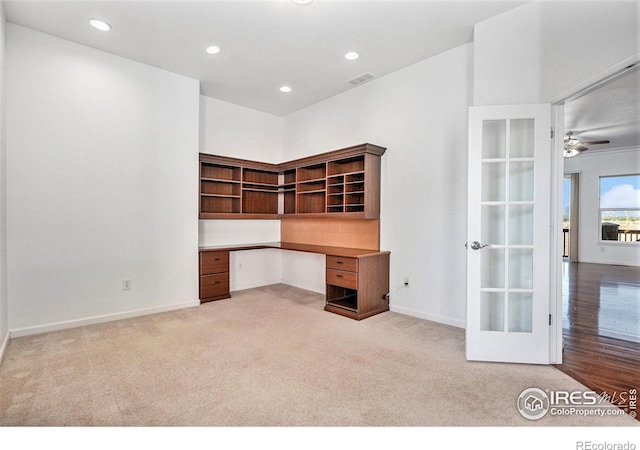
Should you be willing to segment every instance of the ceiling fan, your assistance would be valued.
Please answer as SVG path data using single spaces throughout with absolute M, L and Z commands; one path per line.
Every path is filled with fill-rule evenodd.
M 577 138 L 573 132 L 568 131 L 564 138 L 564 157 L 567 158 L 575 156 L 588 149 L 588 146 L 594 145 L 605 144 L 611 143 L 609 140 L 602 140 L 598 141 L 582 142 Z

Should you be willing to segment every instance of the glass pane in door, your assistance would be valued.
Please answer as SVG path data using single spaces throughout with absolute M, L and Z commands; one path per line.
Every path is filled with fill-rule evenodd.
M 481 331 L 504 331 L 504 292 L 483 292 L 481 295 L 480 311 L 481 317 Z
M 482 221 L 481 228 L 481 242 L 485 244 L 494 245 L 504 245 L 505 241 L 505 230 L 506 226 L 505 207 L 504 205 L 481 205 L 481 212 Z
M 533 289 L 533 249 L 526 249 L 516 248 L 509 250 L 509 288 L 516 289 Z
M 481 251 L 481 288 L 505 288 L 505 253 L 504 249 L 486 248 L 478 251 Z
M 533 245 L 533 205 L 529 204 L 529 205 L 516 204 L 509 207 L 509 241 L 510 245 Z
M 533 201 L 534 183 L 534 165 L 533 161 L 526 161 L 524 162 L 510 162 L 509 175 L 509 201 Z
M 534 156 L 534 119 L 512 119 L 510 122 L 510 146 L 509 156 L 512 158 L 528 158 Z
M 506 164 L 503 162 L 482 162 L 482 186 L 481 201 L 486 202 L 505 201 L 506 197 Z
M 533 297 L 531 293 L 509 293 L 508 316 L 508 332 L 532 332 Z
M 483 120 L 482 143 L 482 158 L 485 159 L 506 158 L 506 120 Z

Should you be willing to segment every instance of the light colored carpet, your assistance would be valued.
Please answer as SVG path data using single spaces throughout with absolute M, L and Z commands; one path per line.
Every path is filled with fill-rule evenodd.
M 0 426 L 473 426 L 587 426 L 638 425 L 631 417 L 607 417 L 553 416 L 532 422 L 520 416 L 516 408 L 517 397 L 526 388 L 581 390 L 583 386 L 551 366 L 467 362 L 464 357 L 464 330 L 389 312 L 359 322 L 323 311 L 324 301 L 321 295 L 283 285 L 276 285 L 234 293 L 233 298 L 182 310 L 14 339 L 10 341 L 0 372 Z

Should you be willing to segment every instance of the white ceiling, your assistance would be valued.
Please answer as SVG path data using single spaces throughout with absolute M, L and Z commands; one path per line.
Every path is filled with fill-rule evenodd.
M 640 65 L 631 69 L 574 100 L 565 103 L 565 129 L 574 133 L 581 142 L 589 142 L 605 140 L 609 140 L 610 144 L 603 144 L 588 146 L 590 152 L 633 147 L 640 147 Z
M 3 3 L 8 21 L 199 80 L 202 94 L 261 111 L 283 116 L 352 88 L 347 81 L 367 72 L 380 77 L 427 58 L 472 41 L 474 24 L 526 3 L 522 1 L 453 1 L 415 0 L 411 1 L 333 0 L 317 0 L 303 7 L 289 0 L 127 1 L 7 1 Z M 112 25 L 112 31 L 102 32 L 89 27 L 88 18 L 101 18 Z M 204 53 L 208 45 L 218 45 L 222 50 L 217 56 Z M 361 58 L 348 62 L 343 55 L 349 51 L 357 51 Z M 284 94 L 278 90 L 283 85 L 291 86 L 292 92 Z
M 316 0 L 304 7 L 289 0 L 228 0 L 58 1 L 4 0 L 5 12 L 8 21 L 199 80 L 202 94 L 264 112 L 283 116 L 353 88 L 347 81 L 368 72 L 380 77 L 473 40 L 473 25 L 526 3 L 522 1 L 473 0 L 469 1 L 401 0 Z M 640 145 L 640 71 L 633 72 L 565 104 L 565 127 L 583 141 L 610 140 L 610 144 L 590 147 L 590 152 Z M 108 32 L 98 31 L 89 26 L 88 19 L 94 17 L 104 19 L 114 27 Z M 222 50 L 219 54 L 209 55 L 204 51 L 208 45 L 218 45 Z M 343 55 L 348 51 L 356 51 L 362 56 L 354 61 L 347 61 Z M 293 92 L 283 93 L 278 90 L 283 85 L 291 86 Z

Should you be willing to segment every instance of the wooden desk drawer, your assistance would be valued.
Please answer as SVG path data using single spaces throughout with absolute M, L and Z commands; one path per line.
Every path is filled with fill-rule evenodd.
M 326 269 L 326 283 L 332 285 L 340 286 L 352 289 L 358 289 L 358 273 L 352 272 L 342 270 Z
M 341 257 L 328 255 L 326 261 L 326 268 L 329 269 L 343 270 L 347 271 L 356 272 L 358 271 L 358 258 Z
M 201 277 L 201 284 L 200 289 L 201 299 L 226 295 L 229 293 L 229 273 L 224 273 L 222 274 L 206 275 Z
M 229 251 L 210 251 L 200 252 L 201 275 L 205 275 L 212 274 L 229 272 Z

